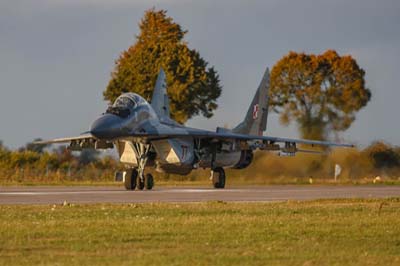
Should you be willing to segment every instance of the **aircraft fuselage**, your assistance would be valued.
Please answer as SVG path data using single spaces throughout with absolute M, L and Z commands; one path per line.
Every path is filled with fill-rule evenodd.
M 170 119 L 160 119 L 153 110 L 151 105 L 138 95 L 132 93 L 132 98 L 136 100 L 138 104 L 133 110 L 126 113 L 110 110 L 94 121 L 91 127 L 91 134 L 97 138 L 104 141 L 113 142 L 117 148 L 121 162 L 132 167 L 137 167 L 139 162 L 140 151 L 146 143 L 146 138 L 129 137 L 142 134 L 142 136 L 151 135 L 155 135 L 161 132 L 182 135 L 178 138 L 166 138 L 152 139 L 146 166 L 154 166 L 157 171 L 167 173 L 181 174 L 186 175 L 193 169 L 199 168 L 230 167 L 243 168 L 249 164 L 251 159 L 250 151 L 247 151 L 247 157 L 242 155 L 245 151 L 240 150 L 240 143 L 237 141 L 223 143 L 206 140 L 196 139 L 190 136 L 191 129 L 183 126 Z M 120 140 L 122 136 L 125 140 Z

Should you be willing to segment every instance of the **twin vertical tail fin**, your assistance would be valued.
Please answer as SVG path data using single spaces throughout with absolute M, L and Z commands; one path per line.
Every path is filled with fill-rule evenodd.
M 242 134 L 254 135 L 261 136 L 266 129 L 267 123 L 268 110 L 269 92 L 269 85 L 270 81 L 269 74 L 269 69 L 267 68 L 265 72 L 261 82 L 256 92 L 252 102 L 248 110 L 244 120 L 237 126 L 231 132 Z
M 235 133 L 261 136 L 266 129 L 268 112 L 269 90 L 269 85 L 270 81 L 269 74 L 269 69 L 267 68 L 260 84 L 256 92 L 252 102 L 243 121 L 231 131 Z M 160 118 L 170 117 L 169 103 L 169 99 L 167 94 L 166 77 L 164 70 L 161 68 L 158 75 L 151 102 L 151 106 Z
M 156 113 L 160 118 L 165 117 L 170 117 L 169 102 L 168 93 L 167 95 L 166 76 L 164 70 L 161 68 L 158 75 L 151 102 L 152 107 Z

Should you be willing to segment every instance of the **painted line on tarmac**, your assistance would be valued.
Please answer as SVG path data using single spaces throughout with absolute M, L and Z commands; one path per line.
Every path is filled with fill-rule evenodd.
M 58 195 L 79 194 L 114 194 L 137 193 L 153 193 L 151 194 L 158 193 L 156 194 L 163 193 L 208 193 L 210 192 L 215 193 L 219 193 L 224 192 L 222 193 L 233 192 L 243 192 L 249 190 L 226 190 L 204 189 L 174 189 L 172 190 L 164 190 L 142 191 L 128 191 L 124 190 L 118 191 L 106 191 L 102 190 L 96 191 L 30 191 L 8 192 L 0 192 L 0 196 L 4 195 L 5 196 L 21 196 L 44 195 Z
M 21 196 L 28 195 L 26 196 L 39 195 L 56 195 L 75 194 L 89 194 L 108 193 L 114 193 L 114 194 L 123 192 L 125 191 L 69 191 L 67 192 L 0 192 L 0 196 L 2 195 L 7 196 L 11 195 L 12 196 Z
M 320 192 L 330 194 L 339 192 L 352 193 L 355 191 L 348 190 L 345 188 L 336 188 L 324 190 L 306 189 L 282 189 L 278 190 L 274 189 L 208 189 L 192 189 L 194 188 L 186 189 L 182 189 L 179 188 L 175 189 L 163 189 L 159 190 L 157 189 L 149 191 L 145 190 L 143 191 L 137 190 L 133 191 L 121 190 L 94 190 L 88 191 L 84 190 L 80 191 L 4 191 L 0 192 L 0 196 L 19 196 L 62 195 L 96 194 L 124 194 L 131 193 L 140 194 L 145 193 L 158 194 L 181 193 L 218 193 L 222 194 L 229 193 L 242 193 L 247 192 L 261 194 L 259 193 L 266 194 L 286 193 L 295 192 L 303 193 L 308 192 Z M 368 188 L 358 188 L 358 192 L 371 193 L 375 192 L 380 189 Z M 398 192 L 398 189 L 386 189 L 386 192 Z

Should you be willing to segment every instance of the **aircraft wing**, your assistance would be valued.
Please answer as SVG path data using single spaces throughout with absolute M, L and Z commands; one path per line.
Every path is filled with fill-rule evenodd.
M 39 145 L 48 144 L 67 143 L 73 141 L 81 141 L 91 139 L 95 139 L 95 138 L 92 134 L 88 133 L 84 133 L 84 134 L 77 136 L 74 137 L 60 138 L 50 140 L 40 141 L 33 142 L 33 144 Z
M 221 132 L 216 132 L 191 128 L 184 128 L 184 130 L 180 130 L 177 132 L 173 130 L 165 130 L 159 129 L 155 132 L 141 133 L 132 133 L 127 136 L 122 137 L 122 136 L 112 140 L 102 140 L 98 139 L 90 133 L 85 133 L 75 137 L 59 138 L 50 140 L 33 142 L 34 144 L 41 145 L 45 144 L 70 143 L 70 146 L 75 146 L 72 144 L 80 145 L 81 148 L 87 147 L 100 148 L 112 148 L 112 142 L 119 139 L 121 140 L 142 141 L 149 142 L 157 140 L 184 137 L 191 137 L 201 139 L 205 139 L 227 141 L 239 140 L 246 141 L 258 141 L 263 144 L 275 144 L 280 143 L 292 145 L 300 144 L 304 144 L 312 146 L 325 146 L 348 147 L 355 147 L 351 144 L 345 144 L 326 141 L 321 141 L 302 139 L 296 139 L 267 136 L 258 136 L 234 133 L 227 130 Z
M 314 146 L 327 146 L 348 147 L 354 147 L 354 145 L 352 144 L 345 144 L 333 142 L 325 141 L 321 141 L 302 139 L 298 139 L 282 138 L 278 137 L 262 136 L 252 136 L 254 137 L 249 140 L 253 139 L 257 140 L 258 139 L 268 141 L 272 143 L 293 143 L 304 144 Z
M 202 139 L 229 140 L 257 141 L 268 142 L 269 144 L 280 143 L 289 143 L 304 144 L 314 146 L 326 146 L 349 147 L 354 147 L 354 144 L 345 144 L 333 142 L 302 139 L 298 139 L 284 138 L 268 136 L 260 136 L 241 134 L 233 133 L 229 131 L 219 132 L 215 132 L 203 130 L 188 128 L 184 128 L 188 131 L 179 133 L 158 131 L 159 132 L 150 133 L 134 134 L 130 137 L 137 138 L 144 138 L 150 141 L 153 140 L 173 138 L 186 137 L 192 137 Z

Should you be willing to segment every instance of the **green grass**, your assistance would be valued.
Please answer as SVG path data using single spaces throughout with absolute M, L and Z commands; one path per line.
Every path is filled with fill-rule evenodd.
M 177 204 L 117 204 L 50 206 L 0 206 L 0 265 L 7 265 L 205 265 L 400 265 L 400 198 L 382 200 L 325 200 L 305 202 L 265 203 L 228 203 L 220 202 Z

